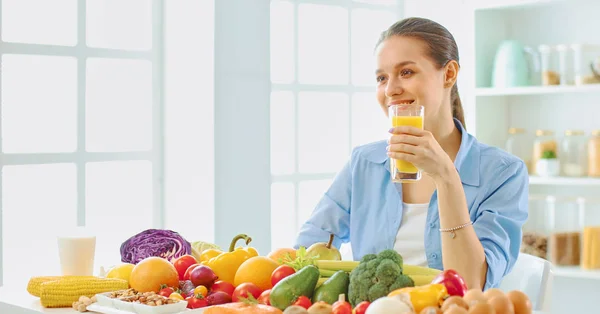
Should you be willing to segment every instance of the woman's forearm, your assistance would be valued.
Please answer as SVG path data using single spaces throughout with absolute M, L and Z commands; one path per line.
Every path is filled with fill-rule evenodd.
M 454 231 L 455 235 L 453 239 L 450 232 L 441 232 L 441 240 L 444 269 L 455 269 L 465 280 L 469 289 L 474 288 L 483 288 L 485 283 L 487 271 L 487 265 L 483 248 L 472 225 L 469 225 L 465 227 Z M 440 222 L 440 228 L 445 229 L 457 227 L 470 222 L 470 217 L 462 184 L 459 175 L 453 166 L 448 171 L 448 172 L 435 180 L 437 188 Z

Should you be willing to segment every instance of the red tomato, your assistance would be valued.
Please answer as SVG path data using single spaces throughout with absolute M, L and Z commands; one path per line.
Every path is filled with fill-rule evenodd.
M 194 309 L 208 306 L 208 302 L 205 298 L 200 295 L 196 295 L 198 296 L 191 296 L 186 299 L 187 303 L 188 301 L 187 308 Z
M 170 287 L 166 287 L 164 284 L 161 288 L 163 288 L 157 293 L 160 295 L 168 298 L 174 291 L 174 289 Z
M 242 301 L 243 298 L 248 298 L 250 293 L 255 299 L 257 299 L 261 296 L 262 290 L 252 283 L 243 283 L 238 286 L 235 289 L 232 296 L 232 300 L 233 302 L 237 302 Z
M 308 309 L 312 304 L 310 299 L 305 296 L 301 296 L 297 298 L 297 300 L 291 305 L 298 305 L 306 309 Z
M 270 295 L 271 289 L 270 289 L 263 291 L 260 295 L 257 301 L 260 304 L 270 305 Z
M 232 284 L 227 282 L 217 280 L 219 281 L 214 282 L 210 289 L 211 292 L 220 291 L 227 293 L 230 296 L 232 296 L 234 292 L 235 288 Z
M 179 275 L 179 280 L 184 280 L 184 276 L 188 268 L 192 265 L 198 263 L 198 261 L 191 255 L 183 255 L 173 261 L 173 264 Z
M 286 265 L 281 265 L 275 269 L 271 275 L 271 282 L 272 286 L 275 286 L 279 281 L 288 276 L 295 273 L 295 269 L 293 267 Z
M 202 265 L 198 263 L 190 265 L 187 269 L 186 269 L 184 273 L 183 280 L 190 280 L 190 274 L 193 269 L 197 266 L 198 266 Z
M 354 310 L 355 310 L 355 314 L 365 314 L 368 307 L 369 307 L 370 304 L 371 303 L 367 301 L 363 301 L 358 304 L 357 305 Z

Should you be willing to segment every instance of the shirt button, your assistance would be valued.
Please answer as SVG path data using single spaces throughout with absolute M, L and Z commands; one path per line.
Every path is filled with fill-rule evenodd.
M 432 228 L 434 228 L 436 226 L 435 223 L 431 222 L 430 224 L 429 222 L 429 226 Z
M 436 259 L 437 259 L 437 254 L 433 253 L 432 255 L 431 253 L 431 258 Z

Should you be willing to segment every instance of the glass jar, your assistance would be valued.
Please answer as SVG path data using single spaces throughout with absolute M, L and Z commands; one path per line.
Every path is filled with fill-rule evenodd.
M 550 261 L 555 265 L 568 266 L 578 266 L 581 262 L 581 246 L 582 216 L 579 204 L 576 199 L 562 197 L 548 196 L 547 201 L 549 220 L 550 233 L 549 246 Z
M 571 55 L 571 51 L 567 45 L 562 44 L 555 47 L 558 54 L 558 61 L 559 77 L 560 85 L 573 85 L 572 70 L 571 71 L 572 66 L 572 62 L 569 62 L 570 58 L 568 57 Z
M 600 73 L 600 64 L 598 64 L 598 59 L 600 56 L 600 47 L 594 45 L 578 44 L 574 44 L 570 46 L 573 52 L 575 84 L 578 85 L 591 84 L 600 83 L 600 77 L 594 75 L 592 68 L 593 67 L 597 68 L 596 72 Z
M 541 64 L 541 77 L 542 85 L 558 85 L 560 82 L 560 76 L 557 67 L 556 62 L 556 58 L 554 50 L 551 46 L 547 45 L 541 45 L 537 47 L 540 54 Z
M 584 212 L 583 225 L 581 266 L 584 269 L 600 269 L 600 200 L 595 200 L 580 198 L 578 201 L 582 211 Z
M 528 218 L 522 228 L 523 232 L 521 252 L 539 257 L 547 260 L 548 244 L 548 238 L 549 234 L 546 203 L 546 197 L 542 195 L 529 195 L 529 213 Z
M 588 176 L 595 177 L 600 177 L 600 130 L 593 130 L 592 135 L 588 141 L 587 153 L 588 155 Z
M 530 174 L 531 172 L 531 167 L 532 147 L 529 139 L 526 133 L 526 130 L 522 128 L 510 128 L 508 131 L 508 136 L 505 145 L 505 150 L 510 153 L 518 157 L 524 161 L 527 166 Z
M 577 130 L 567 130 L 561 144 L 560 152 L 561 168 L 563 176 L 576 177 L 581 177 L 586 175 L 587 157 L 587 144 L 583 131 Z
M 558 152 L 557 142 L 554 136 L 554 132 L 549 130 L 536 130 L 536 137 L 534 141 L 531 163 L 534 174 L 542 176 L 551 175 L 559 175 L 560 165 L 557 158 Z

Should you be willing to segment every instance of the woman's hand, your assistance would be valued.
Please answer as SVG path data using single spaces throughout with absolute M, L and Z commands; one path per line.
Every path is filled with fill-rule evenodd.
M 451 159 L 448 155 L 442 148 L 434 137 L 431 132 L 414 127 L 408 126 L 401 126 L 390 129 L 391 136 L 388 141 L 387 153 L 389 157 L 410 162 L 427 174 L 435 180 L 442 177 L 447 173 L 449 169 L 454 169 L 454 165 Z

